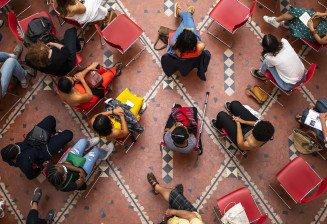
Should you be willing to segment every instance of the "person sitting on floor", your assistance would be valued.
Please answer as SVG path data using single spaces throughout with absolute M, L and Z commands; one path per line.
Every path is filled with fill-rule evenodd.
M 161 186 L 152 172 L 147 174 L 147 179 L 152 188 L 153 194 L 157 195 L 159 194 L 163 197 L 165 201 L 169 203 L 169 209 L 165 210 L 165 214 L 168 220 L 168 224 L 177 224 L 181 223 L 186 224 L 204 224 L 201 217 L 194 206 L 187 200 L 183 194 L 183 185 L 181 184 L 176 185 L 174 189 L 170 188 L 165 188 Z
M 34 190 L 34 195 L 32 200 L 30 204 L 31 204 L 31 209 L 28 215 L 26 220 L 26 224 L 50 224 L 54 222 L 55 212 L 53 209 L 49 210 L 49 211 L 45 219 L 43 219 L 39 218 L 38 205 L 41 199 L 42 195 L 42 189 L 38 187 Z
M 192 128 L 188 128 L 184 126 L 182 121 L 183 120 L 179 121 L 175 118 L 176 112 L 174 114 L 173 111 L 170 115 L 165 127 L 164 131 L 164 135 L 163 139 L 165 144 L 168 149 L 176 152 L 183 153 L 188 153 L 192 151 L 196 146 L 197 142 L 196 136 L 197 132 L 197 127 L 195 126 Z M 185 116 L 182 116 L 182 119 L 189 119 L 195 121 L 197 124 L 197 111 L 195 107 L 193 107 L 193 112 L 191 116 L 191 118 L 185 118 Z M 180 104 L 176 104 L 175 103 L 174 108 L 182 108 Z
M 54 0 L 54 6 L 57 12 L 63 17 L 77 21 L 80 24 L 84 24 L 86 23 L 99 21 L 105 19 L 108 13 L 107 9 L 101 5 L 102 1 L 103 0 L 86 0 L 82 2 L 78 0 Z
M 17 45 L 14 50 L 13 53 L 0 52 L 0 62 L 4 62 L 0 70 L 0 104 L 2 99 L 3 99 L 7 92 L 8 87 L 10 83 L 12 76 L 16 77 L 19 81 L 21 85 L 24 89 L 28 87 L 28 82 L 32 75 L 34 74 L 28 73 L 31 71 L 26 71 L 20 64 L 17 60 L 22 52 L 23 48 L 22 45 Z
M 182 12 L 179 1 L 175 5 L 175 17 L 180 17 L 182 20 L 180 25 L 176 31 L 171 41 L 170 45 L 168 49 L 168 53 L 177 55 L 178 57 L 185 58 L 191 58 L 200 56 L 205 48 L 205 44 L 201 40 L 194 23 L 193 16 L 195 10 L 193 6 L 190 6 L 187 10 L 187 12 Z
M 226 112 L 222 111 L 217 114 L 217 118 L 211 120 L 212 127 L 225 136 L 225 133 L 221 130 L 224 129 L 228 135 L 228 137 L 240 150 L 245 151 L 249 151 L 257 149 L 264 145 L 268 141 L 272 139 L 275 131 L 273 125 L 268 121 L 262 121 L 257 118 L 238 101 L 233 101 L 231 102 L 226 102 L 225 105 L 226 110 L 233 116 L 228 115 Z
M 52 116 L 48 116 L 39 123 L 38 122 L 37 126 L 51 133 L 54 136 L 51 136 L 47 144 L 45 144 L 29 139 L 32 131 L 28 133 L 24 141 L 13 144 L 9 144 L 1 150 L 1 154 L 3 161 L 8 163 L 11 166 L 19 167 L 28 179 L 33 179 L 37 177 L 41 172 L 41 170 L 49 164 L 49 160 L 61 150 L 67 143 L 71 141 L 73 137 L 73 133 L 68 130 L 61 132 L 56 132 L 56 119 Z M 34 168 L 36 164 L 38 167 Z
M 90 121 L 93 128 L 97 134 L 108 141 L 113 141 L 117 139 L 124 138 L 131 132 L 143 133 L 143 129 L 136 118 L 139 117 L 139 113 L 143 113 L 146 109 L 146 105 L 142 97 L 138 97 L 134 95 L 126 88 L 117 98 L 116 100 L 112 99 L 107 100 L 106 103 L 107 105 L 104 112 L 94 115 Z
M 104 97 L 105 90 L 112 81 L 114 77 L 121 73 L 120 68 L 122 67 L 122 63 L 116 63 L 114 67 L 107 70 L 100 66 L 98 62 L 94 62 L 84 70 L 75 74 L 74 78 L 66 76 L 59 79 L 58 84 L 58 89 L 59 97 L 69 105 L 75 107 L 84 109 L 88 109 L 95 105 L 99 99 Z M 101 75 L 103 80 L 102 84 L 98 87 L 91 89 L 88 85 L 85 80 L 85 75 L 90 71 L 95 71 Z M 98 65 L 101 68 L 97 69 Z
M 271 73 L 274 78 L 279 86 L 285 91 L 289 91 L 298 86 L 305 81 L 306 76 L 305 73 L 305 68 L 303 64 L 298 56 L 292 47 L 286 39 L 282 38 L 281 42 L 274 36 L 270 34 L 263 36 L 262 45 L 263 48 L 262 57 L 266 58 L 264 59 L 260 70 L 251 68 L 251 73 L 253 76 L 262 80 L 267 79 L 264 75 L 267 69 Z
M 277 28 L 281 26 L 285 28 L 290 29 L 292 36 L 307 40 L 312 42 L 316 42 L 320 44 L 327 44 L 327 20 L 322 17 L 327 17 L 327 13 L 315 12 L 314 11 L 302 8 L 296 8 L 291 6 L 289 11 L 278 17 L 271 17 L 265 16 L 263 17 L 264 21 L 272 25 Z M 299 19 L 304 13 L 308 13 L 309 16 L 312 18 L 308 21 L 307 26 Z M 285 23 L 288 22 L 289 26 Z
M 90 176 L 93 168 L 95 164 L 98 159 L 102 160 L 106 160 L 109 156 L 113 150 L 114 146 L 112 143 L 109 143 L 105 149 L 101 149 L 95 146 L 90 152 L 83 156 L 84 152 L 86 152 L 99 143 L 100 139 L 98 136 L 89 140 L 85 139 L 81 139 L 68 151 L 80 157 L 84 157 L 86 160 L 82 168 L 74 166 L 72 163 L 66 161 L 68 154 L 68 152 L 62 160 L 62 162 L 55 165 L 51 165 L 47 166 L 45 170 L 45 174 L 47 179 L 56 189 L 61 191 L 66 192 L 77 190 L 86 190 L 86 182 Z
M 80 42 L 77 36 L 77 32 L 76 28 L 71 28 L 66 30 L 64 35 L 64 39 L 57 43 L 50 42 L 46 44 L 42 42 L 38 42 L 31 45 L 28 49 L 25 59 L 26 63 L 30 66 L 44 73 L 54 75 L 59 77 L 67 74 L 75 67 L 76 59 L 76 52 L 80 51 L 81 47 Z

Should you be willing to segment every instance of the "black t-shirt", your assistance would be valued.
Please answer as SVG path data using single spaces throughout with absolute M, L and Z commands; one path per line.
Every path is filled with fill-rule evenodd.
M 59 50 L 58 48 L 54 47 L 50 49 L 52 49 L 51 59 L 50 57 L 51 64 L 49 66 L 42 68 L 36 68 L 34 65 L 33 67 L 26 57 L 25 60 L 27 64 L 44 73 L 59 76 L 63 76 L 67 74 L 73 69 L 75 64 L 76 55 L 75 53 L 75 58 L 69 51 L 67 47 L 63 47 Z
M 61 191 L 66 192 L 74 191 L 75 190 L 85 190 L 86 188 L 86 183 L 85 183 L 78 189 L 77 188 L 77 184 L 74 182 L 77 181 L 79 178 L 79 172 L 73 171 L 68 170 L 66 177 L 66 179 L 63 185 L 62 184 L 63 188 L 65 185 L 66 187 L 61 189 Z

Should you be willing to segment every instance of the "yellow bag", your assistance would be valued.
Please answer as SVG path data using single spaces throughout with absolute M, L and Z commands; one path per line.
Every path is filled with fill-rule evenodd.
M 268 95 L 264 92 L 256 85 L 254 86 L 246 89 L 246 92 L 248 96 L 252 96 L 258 103 L 262 104 L 268 99 Z

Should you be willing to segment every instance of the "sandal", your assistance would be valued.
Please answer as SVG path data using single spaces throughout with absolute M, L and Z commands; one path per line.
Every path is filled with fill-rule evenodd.
M 3 218 L 4 216 L 4 208 L 5 202 L 2 198 L 0 201 L 0 218 Z
M 156 178 L 152 172 L 151 172 L 147 174 L 147 179 L 152 188 L 153 193 L 154 195 L 158 195 L 159 193 L 155 191 L 155 187 L 158 183 L 159 184 Z
M 122 62 L 116 62 L 113 66 L 113 68 L 116 68 L 116 73 L 114 77 L 117 77 L 121 75 L 121 70 L 124 66 Z
M 299 124 L 303 124 L 301 120 L 302 119 L 302 115 L 298 114 L 295 115 L 295 119 Z
M 187 10 L 187 12 L 191 13 L 192 17 L 193 15 L 195 11 L 195 10 L 194 6 L 190 6 Z
M 177 18 L 179 17 L 179 12 L 177 15 L 177 10 L 180 9 L 181 11 L 180 3 L 178 2 L 176 2 L 174 8 L 174 17 Z

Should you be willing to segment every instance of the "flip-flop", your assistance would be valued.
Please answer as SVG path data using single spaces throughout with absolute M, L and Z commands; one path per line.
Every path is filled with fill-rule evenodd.
M 147 179 L 152 188 L 152 191 L 154 195 L 158 195 L 159 193 L 155 191 L 155 187 L 158 183 L 159 185 L 159 183 L 152 172 L 151 172 L 147 174 Z
M 124 66 L 122 62 L 116 62 L 113 66 L 115 69 L 116 67 L 116 75 L 115 73 L 114 77 L 117 77 L 121 75 L 122 71 L 121 70 Z
M 180 7 L 180 3 L 178 2 L 176 2 L 174 8 L 174 17 L 177 18 L 180 16 L 178 15 L 177 14 L 177 9 L 182 9 Z
M 192 17 L 193 15 L 195 11 L 195 10 L 194 6 L 190 6 L 187 10 L 187 12 L 191 13 Z

